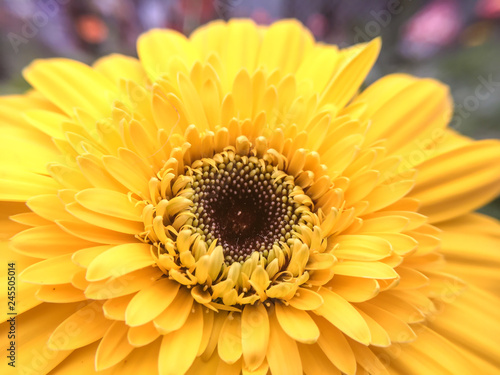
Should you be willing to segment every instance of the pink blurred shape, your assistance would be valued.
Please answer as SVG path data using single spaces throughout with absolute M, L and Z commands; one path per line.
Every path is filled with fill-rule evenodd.
M 459 5 L 456 0 L 435 0 L 430 3 L 421 10 L 409 20 L 404 29 L 402 45 L 403 53 L 415 57 L 423 58 L 431 55 L 439 49 L 454 42 L 460 31 L 463 22 L 461 18 Z
M 476 12 L 480 17 L 485 18 L 499 18 L 500 16 L 500 0 L 479 0 L 476 4 Z

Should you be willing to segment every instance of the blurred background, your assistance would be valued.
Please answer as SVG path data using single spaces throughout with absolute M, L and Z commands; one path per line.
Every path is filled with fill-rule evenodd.
M 115 52 L 136 56 L 135 42 L 139 34 L 151 28 L 164 27 L 175 29 L 188 35 L 197 27 L 214 19 L 227 19 L 237 17 L 249 17 L 259 24 L 268 24 L 280 18 L 296 18 L 309 28 L 318 40 L 344 47 L 381 36 L 383 40 L 383 48 L 375 67 L 368 78 L 367 84 L 388 73 L 405 72 L 418 76 L 436 78 L 450 86 L 456 110 L 450 126 L 475 139 L 500 138 L 500 0 L 373 0 L 369 1 L 361 0 L 204 0 L 0 0 L 0 95 L 24 92 L 29 87 L 21 75 L 21 70 L 35 58 L 62 56 L 90 63 L 100 56 Z M 480 211 L 500 218 L 500 199 Z

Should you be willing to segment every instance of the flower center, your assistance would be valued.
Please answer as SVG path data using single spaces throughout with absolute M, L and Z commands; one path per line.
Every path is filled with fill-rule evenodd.
M 287 242 L 293 235 L 292 231 L 299 222 L 301 214 L 297 211 L 301 205 L 293 200 L 292 193 L 294 189 L 293 178 L 262 159 L 237 155 L 226 154 L 219 163 L 214 164 L 212 160 L 205 160 L 192 168 L 193 182 L 186 187 L 194 189 L 194 193 L 191 199 L 194 203 L 192 211 L 195 217 L 191 225 L 209 246 L 215 239 L 224 249 L 226 263 L 243 262 L 254 252 L 259 251 L 266 257 L 274 245 Z

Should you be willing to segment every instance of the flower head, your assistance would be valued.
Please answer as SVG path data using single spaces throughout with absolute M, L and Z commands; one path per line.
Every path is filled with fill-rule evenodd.
M 379 39 L 344 50 L 316 43 L 310 33 L 295 21 L 280 21 L 265 29 L 243 20 L 207 24 L 188 38 L 169 30 L 152 30 L 138 40 L 139 60 L 115 54 L 97 61 L 93 67 L 65 59 L 37 60 L 23 72 L 34 90 L 26 95 L 1 98 L 1 119 L 3 128 L 1 198 L 12 223 L 2 231 L 12 238 L 4 252 L 20 269 L 18 323 L 32 339 L 20 341 L 19 367 L 41 373 L 96 372 L 180 374 L 300 374 L 471 373 L 477 368 L 488 374 L 500 365 L 497 349 L 490 346 L 499 332 L 494 310 L 500 303 L 491 293 L 498 278 L 492 269 L 500 260 L 486 245 L 498 240 L 499 226 L 494 220 L 468 213 L 495 197 L 500 191 L 500 149 L 497 141 L 471 141 L 446 128 L 452 110 L 447 88 L 437 81 L 396 74 L 381 79 L 360 93 L 360 87 L 380 51 Z M 482 317 L 468 326 L 453 326 L 472 316 Z M 41 366 L 36 353 L 47 353 Z M 481 301 L 487 301 L 491 309 L 480 309 Z

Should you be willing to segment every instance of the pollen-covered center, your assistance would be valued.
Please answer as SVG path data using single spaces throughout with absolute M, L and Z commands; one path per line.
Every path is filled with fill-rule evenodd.
M 195 216 L 192 225 L 194 229 L 209 246 L 215 239 L 223 248 L 226 262 L 230 263 L 243 261 L 256 251 L 267 256 L 272 247 L 291 238 L 292 232 L 300 217 L 299 204 L 293 201 L 293 179 L 262 159 L 237 155 L 224 155 L 220 163 L 215 163 L 211 160 L 206 160 L 192 170 L 193 182 L 187 186 L 192 188 L 194 193 L 191 199 L 194 203 L 192 211 Z

